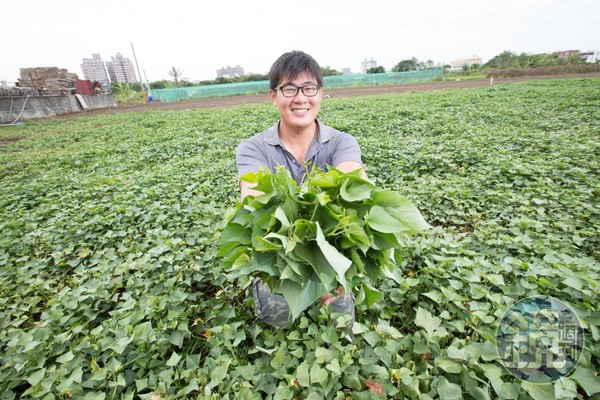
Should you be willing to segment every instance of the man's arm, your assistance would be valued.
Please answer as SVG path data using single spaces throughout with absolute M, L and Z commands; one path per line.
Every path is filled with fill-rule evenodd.
M 260 146 L 260 142 L 254 137 L 250 139 L 244 140 L 238 147 L 236 155 L 236 164 L 237 162 L 239 176 L 251 171 L 257 171 L 262 167 L 266 168 L 267 164 L 265 149 Z M 240 180 L 240 202 L 247 196 L 252 195 L 256 196 L 262 194 L 262 192 L 251 189 L 256 186 L 256 183 L 249 183 Z
M 346 173 L 359 169 L 361 169 L 361 177 L 368 180 L 368 177 L 364 169 L 363 165 L 355 161 L 344 161 L 340 163 L 335 167 L 335 168 L 340 171 Z

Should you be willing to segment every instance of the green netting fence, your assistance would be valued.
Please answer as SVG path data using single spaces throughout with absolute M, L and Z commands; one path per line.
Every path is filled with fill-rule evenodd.
M 153 100 L 165 102 L 171 102 L 201 98 L 268 93 L 269 85 L 269 81 L 254 81 L 252 82 L 245 82 L 213 85 L 160 89 L 155 89 L 151 91 Z M 444 74 L 442 69 L 435 69 L 433 70 L 428 70 L 401 72 L 395 72 L 375 74 L 365 74 L 343 75 L 328 76 L 324 78 L 324 88 L 336 88 L 370 86 L 400 84 L 405 83 L 429 81 Z

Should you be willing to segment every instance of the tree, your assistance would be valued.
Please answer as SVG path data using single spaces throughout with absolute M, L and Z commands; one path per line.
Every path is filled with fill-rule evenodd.
M 178 69 L 174 66 L 172 66 L 170 71 L 168 72 L 169 74 L 173 79 L 176 87 L 180 86 L 179 85 L 179 78 L 182 76 L 183 72 L 183 71 Z
M 268 75 L 266 74 L 248 74 L 239 77 L 239 81 L 241 82 L 258 81 L 268 80 Z
M 323 76 L 328 76 L 341 75 L 341 72 L 338 71 L 328 66 L 326 66 L 322 68 L 323 72 Z
M 141 89 L 141 85 L 138 83 L 128 83 L 116 82 L 112 84 L 112 90 L 116 97 L 117 104 L 142 104 L 146 102 L 146 93 Z
M 570 65 L 581 65 L 586 63 L 585 59 L 584 61 L 577 53 L 577 55 L 573 55 L 568 58 L 566 63 Z
M 377 67 L 370 68 L 367 70 L 367 74 L 385 73 L 385 69 L 383 66 L 379 66 Z
M 163 89 L 167 87 L 167 83 L 169 83 L 165 80 L 162 80 L 158 81 L 150 82 L 150 88 L 153 89 Z
M 521 68 L 531 67 L 531 59 L 526 53 L 522 53 L 516 57 L 515 60 L 513 64 L 517 63 L 514 66 Z
M 530 54 L 522 53 L 518 55 L 509 51 L 504 51 L 490 60 L 485 65 L 485 67 L 504 69 L 502 68 L 530 68 L 554 66 L 567 65 L 576 65 L 586 63 L 577 55 L 573 55 L 569 58 L 562 58 L 552 54 Z
M 503 51 L 503 52 L 489 60 L 485 65 L 492 68 L 504 68 L 517 67 L 518 63 L 517 55 L 509 51 Z
M 401 72 L 417 70 L 419 67 L 421 63 L 414 57 L 410 59 L 403 60 L 396 64 L 392 69 L 393 72 Z
M 115 94 L 119 94 L 133 92 L 138 92 L 142 91 L 142 88 L 139 82 L 128 83 L 124 82 L 113 82 L 111 85 L 112 89 Z

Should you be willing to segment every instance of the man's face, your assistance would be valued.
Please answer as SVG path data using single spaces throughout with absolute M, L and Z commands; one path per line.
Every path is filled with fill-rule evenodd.
M 297 94 L 293 95 L 292 87 L 287 89 L 292 93 L 287 93 L 292 97 L 285 97 L 283 90 L 279 89 L 282 86 L 288 86 L 305 87 L 304 91 L 309 95 L 314 93 L 314 88 L 317 84 L 316 79 L 311 75 L 304 73 L 292 80 L 284 79 L 280 82 L 276 91 L 270 90 L 269 94 L 272 102 L 278 108 L 281 118 L 281 122 L 286 128 L 297 129 L 302 129 L 311 126 L 314 122 L 320 109 L 320 105 L 322 97 L 322 90 L 319 88 L 315 96 L 308 96 L 299 89 Z

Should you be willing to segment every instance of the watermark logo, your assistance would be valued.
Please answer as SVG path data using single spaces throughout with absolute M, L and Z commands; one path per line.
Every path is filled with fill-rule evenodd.
M 533 383 L 540 383 L 553 382 L 571 373 L 575 368 L 581 357 L 584 346 L 584 334 L 579 320 L 575 312 L 568 304 L 551 297 L 531 297 L 519 301 L 508 310 L 500 322 L 496 334 L 496 344 L 499 357 L 506 368 L 517 378 Z

